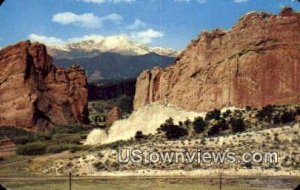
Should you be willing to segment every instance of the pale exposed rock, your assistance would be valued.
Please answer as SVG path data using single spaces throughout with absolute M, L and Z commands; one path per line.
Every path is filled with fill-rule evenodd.
M 116 142 L 122 140 L 129 140 L 130 138 L 134 138 L 137 131 L 142 131 L 144 135 L 155 134 L 162 123 L 163 124 L 170 117 L 174 119 L 174 123 L 178 124 L 180 121 L 184 121 L 188 119 L 192 120 L 196 117 L 205 115 L 205 113 L 200 113 L 187 111 L 179 109 L 177 107 L 170 105 L 165 105 L 156 103 L 145 106 L 139 110 L 135 111 L 126 119 L 121 120 L 114 122 L 108 131 L 98 129 L 94 129 L 87 137 L 86 144 L 91 145 L 107 144 L 109 143 Z

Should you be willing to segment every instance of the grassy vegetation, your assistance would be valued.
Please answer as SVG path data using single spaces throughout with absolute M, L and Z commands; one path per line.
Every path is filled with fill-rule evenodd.
M 30 133 L 31 132 L 24 131 L 24 130 L 11 127 L 1 127 L 0 130 L 0 140 L 7 138 L 14 140 L 24 136 L 28 136 Z
M 20 154 L 15 158 L 20 158 L 29 163 L 40 155 L 48 154 L 42 157 L 48 157 L 55 153 L 59 153 L 68 150 L 72 153 L 78 152 L 75 154 L 70 154 L 66 160 L 73 157 L 82 158 L 83 162 L 91 162 L 97 170 L 114 171 L 120 171 L 118 166 L 114 162 L 98 161 L 92 161 L 85 155 L 108 149 L 116 150 L 120 147 L 133 146 L 139 147 L 144 145 L 148 148 L 152 148 L 146 143 L 157 143 L 164 148 L 168 148 L 168 139 L 177 144 L 173 147 L 189 146 L 192 144 L 198 148 L 210 145 L 209 147 L 215 147 L 228 148 L 237 147 L 241 148 L 248 147 L 252 150 L 256 148 L 268 147 L 272 147 L 272 150 L 282 150 L 282 145 L 286 144 L 288 139 L 281 135 L 280 131 L 285 129 L 280 127 L 295 122 L 296 115 L 300 115 L 300 108 L 291 106 L 267 106 L 260 109 L 255 109 L 248 107 L 245 109 L 229 110 L 221 112 L 220 110 L 214 110 L 210 112 L 204 117 L 198 117 L 193 120 L 187 120 L 176 123 L 171 118 L 162 124 L 157 134 L 151 135 L 144 135 L 140 130 L 136 133 L 135 137 L 127 141 L 120 141 L 96 147 L 82 146 L 81 141 L 85 139 L 90 129 L 82 126 L 56 126 L 47 132 L 39 133 L 28 133 L 18 132 L 15 139 L 18 145 L 17 153 Z M 262 143 L 257 145 L 249 140 L 251 133 L 243 133 L 248 132 L 258 131 L 262 129 L 270 129 L 269 133 L 264 133 L 261 138 Z M 297 168 L 299 164 L 292 160 L 291 156 L 282 161 L 283 166 Z M 172 169 L 185 169 L 189 167 L 195 169 L 199 166 L 186 166 L 174 165 Z M 148 168 L 157 169 L 164 169 L 172 166 L 166 166 L 152 165 Z M 221 143 L 221 139 L 233 135 L 233 139 L 229 139 Z M 0 171 L 1 175 L 11 171 L 1 168 Z M 0 160 L 1 165 L 11 164 L 8 162 Z M 26 165 L 24 163 L 20 165 L 22 172 Z M 246 165 L 245 168 L 255 168 L 255 166 Z M 274 127 L 277 133 L 271 133 Z M 241 138 L 245 138 L 247 140 L 237 140 Z M 249 139 L 243 136 L 249 135 Z M 18 162 L 24 162 L 20 159 Z M 125 167 L 120 170 L 126 170 Z M 133 170 L 136 167 L 132 166 Z M 271 166 L 265 166 L 266 168 Z
M 29 143 L 25 145 L 19 146 L 17 149 L 17 154 L 20 155 L 40 155 L 45 154 L 47 146 L 45 143 L 37 142 L 35 143 Z
M 86 146 L 80 145 L 82 140 L 85 140 L 88 133 L 90 129 L 83 126 L 55 126 L 47 132 L 29 133 L 19 135 L 13 139 L 17 145 L 17 149 L 16 151 L 18 155 L 38 155 L 58 153 L 68 150 L 72 152 L 83 150 L 86 150 L 90 147 Z

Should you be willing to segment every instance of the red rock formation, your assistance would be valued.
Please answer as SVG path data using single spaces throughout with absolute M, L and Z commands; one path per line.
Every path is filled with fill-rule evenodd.
M 264 13 L 252 12 L 242 17 L 238 23 L 229 31 L 216 30 L 211 32 L 203 32 L 198 39 L 192 41 L 192 42 L 182 54 L 178 56 L 175 64 L 165 69 L 155 68 L 150 71 L 145 71 L 139 76 L 136 87 L 134 107 L 137 108 L 153 102 L 165 100 L 172 104 L 187 110 L 201 111 L 205 111 L 228 106 L 244 107 L 247 105 L 257 107 L 269 104 L 300 104 L 300 14 L 286 8 L 278 15 L 268 14 Z
M 53 65 L 51 57 L 47 55 L 47 51 L 45 46 L 37 43 L 33 43 L 25 41 L 1 50 L 0 53 L 0 126 L 13 126 L 27 128 L 34 130 L 44 130 L 51 124 L 57 124 L 68 125 L 78 123 L 83 123 L 87 121 L 87 81 L 85 75 L 84 70 L 78 66 L 74 66 L 66 70 Z
M 106 116 L 106 126 L 110 127 L 115 121 L 122 119 L 123 116 L 122 111 L 119 107 L 113 107 L 108 113 Z

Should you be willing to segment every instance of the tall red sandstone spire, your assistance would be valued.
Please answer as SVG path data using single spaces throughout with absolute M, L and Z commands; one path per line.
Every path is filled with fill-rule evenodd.
M 0 51 L 0 126 L 11 126 L 27 128 L 35 130 L 43 130 L 52 124 L 59 124 L 66 125 L 78 123 L 83 123 L 87 122 L 87 81 L 85 75 L 84 70 L 78 66 L 74 66 L 66 70 L 53 65 L 51 57 L 47 55 L 47 51 L 45 46 L 37 43 L 33 43 L 27 41 L 5 48 Z

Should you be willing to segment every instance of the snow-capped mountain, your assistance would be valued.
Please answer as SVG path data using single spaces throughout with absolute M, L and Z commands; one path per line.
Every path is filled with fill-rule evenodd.
M 88 36 L 81 38 L 76 38 L 69 40 L 71 41 L 62 45 L 48 45 L 48 50 L 50 54 L 56 59 L 70 59 L 83 58 L 87 57 L 88 58 L 96 56 L 102 53 L 117 53 L 123 55 L 145 55 L 151 53 L 155 53 L 163 56 L 176 57 L 177 51 L 173 49 L 169 48 L 165 48 L 157 47 L 152 48 L 140 43 L 135 42 L 126 36 L 107 36 L 107 37 L 95 35 L 93 36 Z
M 54 63 L 60 66 L 67 67 L 74 64 L 79 64 L 85 69 L 88 80 L 90 82 L 109 79 L 115 79 L 119 80 L 135 78 L 143 71 L 157 66 L 164 67 L 174 63 L 177 52 L 176 50 L 170 48 L 154 47 L 149 47 L 146 45 L 136 42 L 129 37 L 120 35 L 118 36 L 108 36 L 90 35 L 85 37 L 69 39 L 66 41 L 59 40 L 60 43 L 51 43 L 43 38 L 37 39 L 36 40 L 46 44 L 49 53 L 54 59 Z

